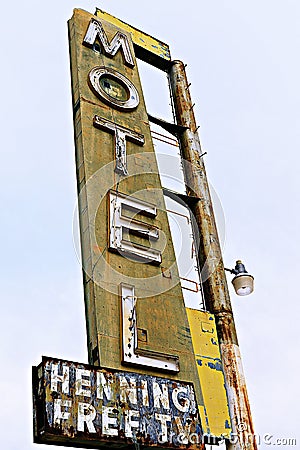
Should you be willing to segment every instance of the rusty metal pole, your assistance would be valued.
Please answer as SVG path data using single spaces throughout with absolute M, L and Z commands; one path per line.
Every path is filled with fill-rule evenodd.
M 201 157 L 202 152 L 193 110 L 184 64 L 180 61 L 173 61 L 169 74 L 171 90 L 177 124 L 186 129 L 178 135 L 183 163 L 183 167 L 188 196 L 196 196 L 197 200 L 190 203 L 190 207 L 195 217 L 199 233 L 198 254 L 198 263 L 202 281 L 206 309 L 215 315 L 222 359 L 225 375 L 230 414 L 232 422 L 232 439 L 226 441 L 227 449 L 236 450 L 256 450 L 257 446 L 254 440 L 254 431 L 247 392 L 234 320 L 223 263 L 221 249 L 216 226 L 211 198 L 204 163 Z

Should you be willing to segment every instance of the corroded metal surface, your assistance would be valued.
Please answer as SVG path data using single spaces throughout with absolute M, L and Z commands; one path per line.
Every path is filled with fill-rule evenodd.
M 237 336 L 222 258 L 221 251 L 205 169 L 197 128 L 184 65 L 181 61 L 174 61 L 170 70 L 170 80 L 176 116 L 178 125 L 187 128 L 178 135 L 182 157 L 188 164 L 183 164 L 186 183 L 188 187 L 188 195 L 199 198 L 197 202 L 191 202 L 190 207 L 195 217 L 200 236 L 198 244 L 198 259 L 207 309 L 215 315 L 217 328 L 221 349 L 226 381 L 233 432 L 239 436 L 239 442 L 233 445 L 226 443 L 229 447 L 238 450 L 243 449 L 252 450 L 257 448 L 255 442 L 248 442 L 243 433 L 238 433 L 240 425 L 251 434 L 253 426 L 243 371 L 239 354 Z
M 201 277 L 205 294 L 205 300 L 208 310 L 212 311 L 218 315 L 218 312 L 231 311 L 230 301 L 223 265 L 221 252 L 209 189 L 205 168 L 203 160 L 200 156 L 202 152 L 193 111 L 193 106 L 191 100 L 183 63 L 178 61 L 174 61 L 170 72 L 171 78 L 171 84 L 177 121 L 179 125 L 186 128 L 183 132 L 179 134 L 180 148 L 183 159 L 184 174 L 187 187 L 187 195 L 198 198 L 198 202 L 193 202 L 190 207 L 196 219 L 196 222 L 201 235 L 201 238 L 197 244 L 199 251 L 198 255 L 201 271 Z M 234 327 L 231 327 L 231 333 L 235 343 L 237 343 L 237 339 Z
M 42 363 L 33 369 L 34 379 L 34 438 L 36 443 L 49 443 L 77 447 L 98 448 L 102 446 L 129 447 L 142 445 L 144 449 L 151 446 L 162 448 L 174 447 L 181 448 L 201 448 L 202 437 L 193 385 L 164 378 L 155 377 L 144 374 L 106 370 L 83 364 L 44 357 Z
M 252 450 L 257 448 L 255 440 L 255 433 L 253 423 L 251 419 L 251 413 L 249 401 L 247 393 L 246 382 L 243 370 L 241 356 L 239 346 L 232 344 L 221 344 L 220 348 L 223 356 L 223 362 L 227 377 L 229 404 L 232 417 L 233 417 L 236 443 L 237 444 L 229 443 L 228 448 L 234 450 L 238 448 L 245 450 Z

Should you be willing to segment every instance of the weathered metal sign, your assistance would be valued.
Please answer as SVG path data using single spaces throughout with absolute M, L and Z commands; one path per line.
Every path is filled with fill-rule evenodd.
M 193 384 L 143 374 L 99 369 L 93 366 L 45 357 L 43 357 L 42 364 L 33 368 L 34 402 L 34 439 L 35 443 L 58 444 L 75 447 L 96 448 L 110 444 L 115 444 L 124 447 L 134 444 L 143 444 L 144 448 L 154 445 L 158 447 L 183 447 L 200 444 L 202 439 Z
M 204 407 L 201 389 L 175 255 L 143 92 L 138 70 L 132 32 L 85 11 L 75 9 L 72 18 L 68 21 L 69 29 L 78 193 L 78 209 L 80 226 L 88 341 L 88 356 L 90 364 L 120 371 L 128 370 L 153 376 L 171 377 L 179 382 L 193 381 L 198 407 Z
M 165 51 L 169 48 L 160 42 L 156 52 L 157 43 L 149 35 L 142 46 L 143 35 L 132 28 L 120 27 L 120 23 L 76 9 L 69 23 L 69 30 L 79 212 L 87 326 L 89 365 L 44 357 L 41 364 L 33 369 L 34 442 L 87 448 L 114 447 L 129 447 L 186 448 L 203 447 L 204 432 L 209 435 L 226 436 L 230 430 L 227 401 L 217 339 L 211 318 L 205 312 L 187 312 L 185 307 L 149 123 L 136 61 L 137 51 L 140 58 L 164 70 L 170 66 L 170 57 Z

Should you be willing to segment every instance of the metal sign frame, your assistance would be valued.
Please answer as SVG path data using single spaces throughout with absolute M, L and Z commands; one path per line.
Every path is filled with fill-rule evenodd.
M 34 443 L 50 444 L 97 449 L 107 445 L 122 448 L 132 448 L 132 444 L 141 444 L 146 449 L 154 446 L 158 448 L 182 448 L 200 446 L 202 442 L 202 434 L 193 384 L 172 379 L 151 376 L 146 374 L 126 372 L 100 368 L 86 364 L 62 360 L 44 356 L 39 366 L 33 368 Z

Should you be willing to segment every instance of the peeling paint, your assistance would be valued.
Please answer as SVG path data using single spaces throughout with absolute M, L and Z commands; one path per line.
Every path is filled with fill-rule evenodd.
M 140 54 L 141 59 L 145 60 L 151 58 L 153 64 L 157 67 L 165 69 L 171 61 L 171 56 L 169 46 L 165 43 L 136 28 L 113 16 L 97 8 L 96 12 L 96 16 L 110 23 L 115 25 L 117 27 L 130 33 L 132 37 L 133 43 L 137 45 L 144 55 L 143 56 Z
M 198 443 L 203 438 L 193 385 L 180 381 L 129 372 L 109 371 L 88 365 L 44 357 L 42 363 L 33 369 L 34 417 L 35 443 L 54 443 L 72 446 L 92 444 L 95 449 L 104 444 L 110 443 L 131 445 L 135 442 L 149 445 L 184 448 L 188 446 L 194 448 L 186 437 L 183 443 L 180 436 L 183 432 L 189 435 L 193 433 L 198 437 Z
M 231 428 L 229 423 L 227 419 L 225 422 L 225 427 L 226 429 L 230 429 Z
M 230 418 L 223 370 L 215 323 L 213 315 L 207 312 L 187 308 L 189 322 L 200 384 L 202 389 L 205 408 L 199 408 L 204 433 L 220 437 L 229 437 L 231 429 L 230 422 Z M 223 424 L 229 424 L 229 428 Z
M 209 368 L 219 371 L 222 371 L 222 367 L 221 362 L 211 363 L 213 362 L 208 362 L 208 364 L 207 364 Z

